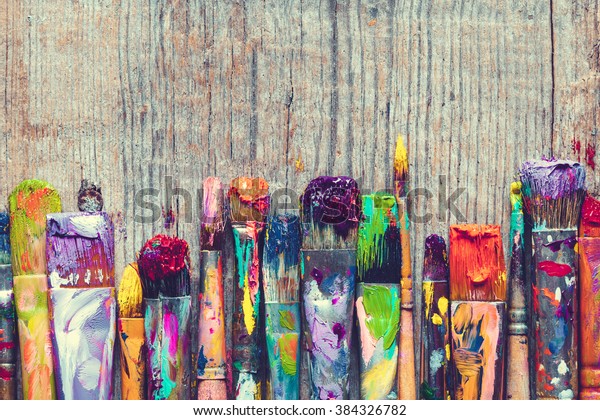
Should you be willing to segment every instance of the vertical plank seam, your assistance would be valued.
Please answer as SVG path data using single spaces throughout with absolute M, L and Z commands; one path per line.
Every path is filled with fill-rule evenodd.
M 550 148 L 551 156 L 555 155 L 554 154 L 555 129 L 555 37 L 554 30 L 553 7 L 554 1 L 550 0 L 549 7 L 550 32 L 551 50 L 551 104 L 550 127 Z

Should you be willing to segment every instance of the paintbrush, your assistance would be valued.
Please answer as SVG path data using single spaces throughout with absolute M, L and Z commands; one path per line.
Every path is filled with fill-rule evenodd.
M 450 361 L 450 348 L 448 308 L 449 300 L 448 281 L 449 275 L 445 240 L 440 236 L 434 234 L 427 237 L 425 243 L 422 290 L 423 295 L 422 316 L 422 330 L 420 384 L 420 399 L 427 400 L 438 400 L 449 399 L 451 385 L 448 365 Z
M 299 302 L 300 274 L 300 225 L 298 216 L 291 214 L 280 214 L 269 217 L 266 230 L 263 257 L 263 286 L 265 297 L 265 326 L 267 353 L 269 364 L 269 377 L 268 398 L 274 400 L 296 400 L 300 398 L 299 390 L 300 356 L 300 306 Z
M 312 395 L 312 399 L 349 399 L 349 375 L 351 367 L 352 336 L 356 266 L 356 248 L 358 224 L 361 216 L 361 199 L 357 183 L 354 179 L 347 177 L 333 177 L 323 176 L 310 181 L 301 198 L 301 220 L 303 224 L 303 239 L 301 252 L 303 301 L 305 320 L 305 330 L 310 358 L 309 370 Z
M 400 320 L 400 291 L 401 259 L 400 236 L 398 224 L 398 208 L 395 197 L 389 194 L 378 193 L 362 196 L 362 209 L 364 217 L 359 226 L 357 246 L 357 274 L 358 282 L 356 308 L 361 349 L 360 358 L 360 398 L 367 400 L 398 399 L 398 336 Z
M 532 378 L 537 399 L 576 399 L 578 392 L 577 329 L 577 278 L 578 264 L 576 248 L 577 232 L 582 202 L 585 196 L 585 172 L 579 163 L 562 160 L 532 160 L 524 163 L 521 168 L 522 191 L 525 209 L 532 221 L 533 275 L 532 281 L 534 310 L 532 316 L 535 329 L 535 374 Z
M 509 314 L 507 348 L 508 353 L 507 364 L 506 399 L 530 400 L 529 365 L 528 323 L 527 307 L 528 295 L 525 283 L 524 224 L 523 204 L 521 192 L 521 182 L 513 182 L 511 186 L 510 199 L 511 207 L 510 252 L 509 291 Z
M 162 235 L 157 235 L 143 245 L 138 258 L 138 268 L 142 285 L 145 306 L 144 319 L 145 340 L 147 353 L 147 387 L 148 399 L 152 400 L 175 399 L 186 400 L 190 398 L 191 361 L 190 342 L 191 299 L 190 294 L 190 265 L 189 248 L 187 242 L 179 238 Z
M 200 236 L 201 258 L 198 329 L 198 349 L 197 364 L 198 400 L 227 400 L 226 365 L 226 344 L 225 313 L 223 275 L 223 248 L 225 221 L 223 204 L 223 186 L 218 178 L 209 177 L 204 181 L 203 212 Z
M 75 400 L 88 399 L 97 400 L 112 399 L 113 383 L 112 379 L 113 354 L 116 331 L 116 304 L 114 284 L 114 245 L 113 224 L 107 213 L 102 211 L 101 189 L 84 179 L 78 198 L 81 212 L 47 214 L 46 235 L 46 247 L 49 306 L 56 377 L 57 395 L 59 399 Z
M 262 347 L 260 305 L 261 299 L 260 283 L 261 263 L 259 247 L 270 205 L 267 182 L 261 178 L 252 178 L 241 177 L 233 179 L 228 194 L 236 257 L 236 271 L 234 289 L 233 328 L 233 386 L 236 399 L 262 399 L 262 380 L 261 351 Z
M 500 226 L 490 225 L 452 225 L 450 229 L 450 264 L 451 335 L 452 343 L 451 363 L 454 382 L 452 395 L 455 400 L 477 400 L 504 399 L 504 345 L 506 329 L 506 272 L 500 230 Z
M 8 213 L 2 212 L 0 215 L 0 400 L 14 400 L 17 396 L 17 369 L 16 367 L 18 355 L 17 350 L 16 319 L 14 303 L 13 289 L 12 268 L 10 262 L 9 217 Z
M 407 196 L 408 192 L 408 156 L 403 137 L 399 135 L 397 139 L 394 164 L 394 179 L 395 193 L 398 205 L 400 237 L 402 254 L 401 277 L 401 317 L 399 347 L 400 351 L 399 358 L 399 400 L 416 400 L 416 378 L 415 359 L 414 338 L 412 272 L 410 250 L 410 227 Z
M 14 295 L 18 326 L 23 394 L 25 399 L 54 399 L 55 395 L 54 367 L 52 357 L 47 295 L 46 256 L 46 214 L 61 211 L 60 198 L 56 190 L 45 181 L 32 179 L 23 181 L 14 189 L 9 198 L 11 258 L 12 262 Z
M 597 324 L 600 316 L 600 202 L 589 195 L 587 195 L 584 201 L 581 215 L 579 249 L 579 277 L 580 299 L 579 312 L 581 329 L 580 334 L 580 363 L 581 367 L 579 373 L 579 398 L 583 400 L 600 400 L 600 329 Z
M 137 263 L 131 263 L 125 268 L 120 282 L 117 296 L 119 313 L 118 326 L 120 349 L 121 375 L 121 400 L 145 400 L 145 362 L 146 354 L 144 340 L 143 295 L 141 282 L 138 271 Z

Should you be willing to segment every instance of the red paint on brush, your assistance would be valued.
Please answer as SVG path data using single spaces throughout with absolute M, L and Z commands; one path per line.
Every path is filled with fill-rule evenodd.
M 569 265 L 557 263 L 552 261 L 543 261 L 538 264 L 537 269 L 544 271 L 547 275 L 557 277 L 562 277 L 567 275 L 571 273 L 572 269 Z
M 0 351 L 4 350 L 13 349 L 15 345 L 14 344 L 13 342 L 1 342 L 0 340 Z M 1 329 L 0 331 L 2 331 Z
M 182 239 L 159 234 L 147 241 L 140 252 L 140 256 L 138 260 L 138 266 L 140 270 L 146 276 L 153 281 L 157 281 L 177 274 L 186 267 L 189 267 L 189 248 L 187 242 Z
M 11 372 L 7 369 L 6 369 L 1 366 L 0 367 L 0 379 L 7 381 L 11 379 L 12 379 L 12 377 Z
M 595 145 L 591 144 L 588 144 L 586 148 L 586 152 L 585 156 L 587 165 L 593 170 L 595 170 L 595 163 L 594 159 L 595 159 L 596 150 Z
M 164 228 L 168 230 L 173 228 L 173 227 L 175 223 L 175 215 L 172 209 L 167 210 L 166 212 L 163 208 L 162 213 L 162 214 L 164 221 Z

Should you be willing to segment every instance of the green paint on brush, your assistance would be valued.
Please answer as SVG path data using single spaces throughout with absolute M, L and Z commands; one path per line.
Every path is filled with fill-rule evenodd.
M 396 290 L 383 286 L 370 284 L 372 285 L 364 285 L 363 294 L 363 305 L 368 318 L 364 321 L 372 337 L 378 340 L 383 337 L 383 345 L 386 350 L 391 347 L 396 339 L 399 330 L 400 306 L 399 298 Z
M 297 372 L 297 357 L 298 333 L 286 333 L 281 336 L 278 341 L 280 352 L 281 363 L 283 371 L 286 375 L 295 376 Z
M 295 320 L 294 316 L 291 311 L 287 310 L 279 310 L 280 318 L 280 323 L 281 327 L 285 328 L 291 331 L 295 331 Z
M 50 213 L 56 213 L 61 211 L 61 202 L 58 192 L 47 182 L 34 179 L 30 179 L 22 182 L 14 189 L 9 198 L 10 226 L 10 237 L 12 252 L 13 271 L 15 275 L 36 274 L 44 274 L 46 269 L 45 248 L 46 215 Z
M 370 195 L 363 195 L 362 199 L 363 205 L 363 212 L 365 219 L 360 225 L 357 246 L 357 262 L 359 278 L 362 278 L 367 270 L 372 267 L 380 267 L 385 263 L 387 258 L 385 233 L 392 223 L 397 223 L 398 219 L 398 209 L 396 199 L 393 195 L 382 193 L 378 193 Z

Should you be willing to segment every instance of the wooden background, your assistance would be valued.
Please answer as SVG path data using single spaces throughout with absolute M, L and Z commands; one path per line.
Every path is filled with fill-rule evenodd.
M 4 199 L 22 179 L 33 177 L 49 180 L 61 192 L 65 211 L 76 210 L 76 194 L 81 178 L 96 180 L 103 186 L 106 210 L 112 213 L 116 228 L 117 276 L 148 237 L 166 230 L 164 217 L 142 207 L 135 199 L 144 187 L 158 190 L 151 203 L 175 214 L 175 224 L 168 229 L 189 241 L 194 251 L 193 263 L 197 267 L 199 201 L 197 193 L 205 176 L 217 175 L 227 181 L 238 175 L 263 176 L 274 190 L 289 188 L 299 194 L 309 180 L 319 175 L 351 175 L 359 180 L 364 190 L 391 188 L 393 149 L 398 132 L 407 135 L 412 187 L 430 190 L 431 198 L 422 195 L 414 201 L 413 214 L 432 216 L 428 222 L 412 223 L 415 280 L 420 281 L 424 237 L 432 232 L 447 235 L 448 224 L 462 222 L 502 224 L 507 246 L 509 185 L 521 161 L 543 155 L 586 160 L 590 190 L 597 192 L 600 178 L 594 171 L 593 154 L 598 138 L 600 62 L 599 1 L 595 0 L 455 0 L 343 1 L 55 0 L 5 0 L 0 7 L 0 195 Z M 447 211 L 444 197 L 462 189 L 454 212 Z M 190 194 L 167 199 L 175 188 L 185 189 Z

